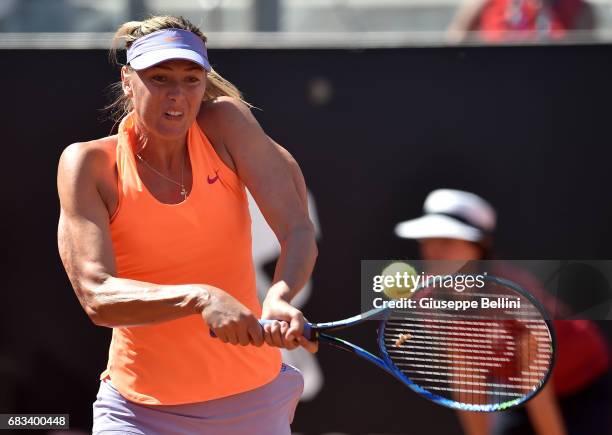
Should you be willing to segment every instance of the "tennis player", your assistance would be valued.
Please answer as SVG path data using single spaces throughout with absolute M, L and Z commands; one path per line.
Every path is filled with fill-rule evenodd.
M 486 413 L 457 412 L 466 435 L 554 435 L 594 433 L 608 433 L 608 428 L 599 418 L 606 418 L 609 406 L 609 394 L 607 387 L 610 377 L 610 357 L 607 343 L 594 324 L 587 320 L 555 320 L 554 325 L 558 346 L 556 362 L 551 379 L 541 391 L 523 407 L 491 415 Z M 400 223 L 395 227 L 395 234 L 399 237 L 418 240 L 422 258 L 428 260 L 466 261 L 491 259 L 493 255 L 493 235 L 496 225 L 496 212 L 488 202 L 473 193 L 450 189 L 440 189 L 429 193 L 424 204 L 424 216 Z M 495 275 L 509 278 L 534 292 L 540 286 L 526 273 L 495 263 Z M 560 303 L 542 293 L 535 296 L 546 306 Z
M 119 134 L 68 146 L 59 161 L 58 185 L 61 207 L 58 236 L 61 258 L 80 303 L 94 324 L 113 328 L 108 362 L 94 406 L 93 434 L 289 434 L 293 414 L 304 384 L 300 373 L 281 363 L 279 348 L 292 349 L 300 345 L 314 352 L 317 345 L 301 337 L 305 319 L 289 302 L 309 279 L 317 253 L 314 228 L 308 217 L 305 182 L 297 164 L 290 154 L 264 133 L 235 87 L 210 68 L 203 32 L 183 18 L 156 16 L 141 22 L 127 22 L 118 29 L 113 46 L 124 39 L 127 50 L 127 64 L 121 68 L 120 98 L 112 105 L 120 114 Z M 257 297 L 251 250 L 251 230 L 245 186 L 252 194 L 282 246 L 272 285 L 261 306 Z M 279 320 L 261 328 L 258 317 Z

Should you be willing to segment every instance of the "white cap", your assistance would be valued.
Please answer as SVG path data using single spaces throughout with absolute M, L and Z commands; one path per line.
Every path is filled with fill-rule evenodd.
M 431 192 L 427 197 L 423 207 L 425 215 L 421 217 L 399 223 L 395 228 L 395 233 L 398 237 L 414 239 L 437 238 L 449 238 L 477 242 L 483 241 L 495 228 L 496 222 L 496 213 L 492 206 L 486 201 L 477 195 L 459 190 L 445 189 L 441 189 Z

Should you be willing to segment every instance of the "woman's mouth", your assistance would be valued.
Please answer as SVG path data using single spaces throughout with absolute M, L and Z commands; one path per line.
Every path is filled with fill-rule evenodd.
M 179 111 L 167 111 L 165 112 L 166 118 L 173 119 L 178 119 L 182 117 L 183 116 L 183 112 Z

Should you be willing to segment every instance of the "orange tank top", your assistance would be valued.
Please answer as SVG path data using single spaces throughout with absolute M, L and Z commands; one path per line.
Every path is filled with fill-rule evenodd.
M 259 317 L 262 309 L 257 297 L 251 242 L 251 224 L 245 187 L 236 174 L 223 163 L 198 125 L 194 123 L 188 131 L 188 151 L 191 161 L 193 176 L 192 190 L 186 200 L 177 204 L 164 204 L 155 199 L 139 178 L 134 155 L 134 115 L 129 115 L 120 124 L 116 154 L 118 174 L 119 207 L 111 218 L 110 227 L 118 277 L 168 285 L 201 283 L 213 285 L 230 293 Z M 280 370 L 281 359 L 279 350 L 268 346 L 235 346 L 210 337 L 209 330 L 201 315 L 192 315 L 175 320 L 152 325 L 113 328 L 107 368 L 100 379 L 110 378 L 119 392 L 128 400 L 146 405 L 169 405 L 202 402 L 252 390 L 273 380 Z

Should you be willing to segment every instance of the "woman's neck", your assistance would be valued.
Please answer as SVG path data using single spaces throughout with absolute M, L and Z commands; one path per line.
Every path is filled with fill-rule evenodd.
M 161 138 L 150 133 L 136 121 L 134 130 L 135 136 L 134 152 L 159 170 L 166 170 L 170 172 L 178 167 L 182 166 L 185 158 L 187 139 L 187 135 L 180 139 L 172 140 L 165 138 Z

